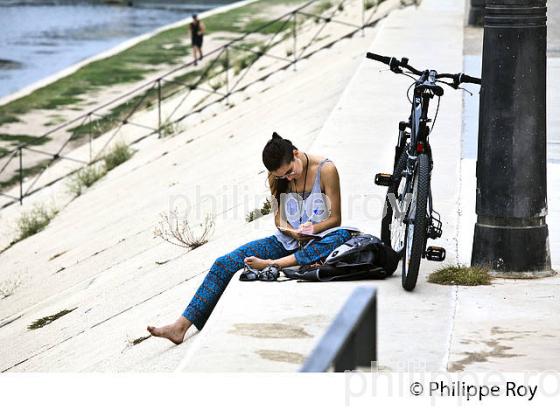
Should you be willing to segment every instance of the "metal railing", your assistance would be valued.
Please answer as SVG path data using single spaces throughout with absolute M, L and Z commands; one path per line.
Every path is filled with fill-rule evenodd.
M 377 361 L 377 296 L 376 287 L 357 287 L 343 307 L 325 334 L 314 349 L 300 370 L 302 372 L 327 372 L 332 366 L 335 372 L 341 372 L 353 370 L 358 366 L 365 367 L 370 367 L 372 363 Z
M 61 160 L 76 162 L 82 166 L 89 166 L 103 159 L 102 155 L 107 147 L 125 125 L 147 131 L 128 142 L 132 145 L 152 135 L 163 136 L 167 128 L 203 111 L 211 105 L 229 100 L 232 95 L 243 91 L 252 85 L 269 77 L 273 74 L 291 67 L 296 70 L 298 61 L 305 59 L 316 53 L 377 23 L 379 19 L 374 19 L 378 4 L 385 0 L 379 0 L 374 7 L 367 7 L 372 0 L 342 0 L 320 14 L 305 10 L 321 1 L 313 0 L 240 36 L 206 54 L 204 59 L 211 59 L 202 71 L 194 70 L 195 61 L 188 62 L 115 98 L 44 133 L 39 139 L 46 139 L 60 132 L 70 133 L 55 153 L 39 149 L 28 143 L 21 145 L 0 157 L 0 178 L 9 173 L 7 180 L 0 179 L 0 196 L 12 199 L 0 205 L 1 209 L 18 202 L 22 204 L 24 198 L 77 172 L 79 167 L 59 177 L 54 177 L 38 186 L 38 182 L 50 166 Z M 249 82 L 243 83 L 247 74 L 261 57 L 268 57 L 283 64 Z M 319 36 L 330 23 L 351 27 L 350 31 L 318 47 L 312 47 L 320 40 Z M 361 20 L 358 24 L 335 18 L 348 3 L 361 2 Z M 203 92 L 215 99 L 199 106 L 195 106 L 181 114 L 179 110 L 194 90 Z M 308 23 L 309 19 L 313 19 L 318 29 L 304 45 L 297 43 L 302 34 L 297 32 Z M 231 56 L 234 51 L 252 54 L 248 64 L 240 69 L 237 78 L 233 80 L 232 67 L 239 62 L 239 56 Z M 77 148 L 76 142 L 82 142 L 87 138 L 89 146 L 89 156 L 80 158 L 65 154 L 65 150 L 69 151 Z M 277 29 L 269 34 L 266 42 L 255 47 L 243 43 L 250 35 L 268 33 L 273 26 Z M 276 45 L 287 41 L 291 36 L 292 50 L 287 56 L 276 55 L 269 52 Z M 149 112 L 155 109 L 155 120 L 149 124 L 140 123 L 132 118 L 137 111 Z M 165 115 L 161 102 L 183 94 L 169 115 Z M 224 84 L 209 90 L 206 83 L 220 75 L 224 77 Z M 93 145 L 94 140 L 105 135 L 109 136 L 95 156 Z M 2 192 L 14 189 L 18 183 L 20 188 L 18 194 Z M 25 153 L 32 154 L 32 165 L 26 160 Z M 43 156 L 48 159 L 38 160 L 38 156 Z M 25 177 L 32 179 L 26 184 Z

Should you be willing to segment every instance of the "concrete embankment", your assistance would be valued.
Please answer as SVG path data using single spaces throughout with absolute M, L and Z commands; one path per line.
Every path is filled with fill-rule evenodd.
M 267 192 L 264 173 L 260 158 L 263 145 L 274 130 L 291 139 L 303 150 L 307 150 L 315 140 L 361 61 L 375 34 L 375 29 L 366 29 L 363 38 L 360 33 L 297 63 L 297 69 L 279 71 L 232 98 L 235 106 L 219 106 L 184 124 L 186 129 L 171 139 L 147 138 L 133 147 L 138 150 L 134 157 L 111 172 L 81 196 L 70 201 L 44 231 L 16 244 L 0 255 L 3 268 L 1 280 L 17 277 L 22 281 L 12 295 L 0 302 L 1 320 L 0 337 L 6 348 L 0 359 L 2 369 L 24 371 L 33 369 L 86 371 L 145 370 L 174 370 L 183 363 L 183 358 L 195 345 L 198 334 L 176 349 L 169 349 L 168 342 L 151 338 L 140 343 L 133 343 L 146 335 L 145 326 L 169 321 L 180 313 L 215 258 L 241 244 L 273 232 L 272 220 L 266 216 L 248 224 L 244 218 L 249 211 L 261 206 Z M 152 237 L 161 212 L 168 212 L 172 206 L 184 207 L 187 201 L 197 206 L 192 224 L 200 223 L 207 210 L 216 213 L 216 228 L 212 239 L 205 245 L 188 253 Z M 228 321 L 219 311 L 230 305 L 228 294 L 241 290 L 251 292 L 233 303 L 240 309 L 252 298 L 264 296 L 256 287 L 239 288 L 235 277 L 214 314 Z M 292 370 L 300 359 L 298 355 L 290 356 L 290 363 L 278 362 L 275 352 L 254 353 L 263 369 Z M 40 329 L 27 330 L 34 320 L 66 311 L 70 312 Z M 317 338 L 330 319 L 324 315 L 304 333 Z M 46 201 L 63 186 L 56 184 L 38 194 L 36 200 Z M 252 309 L 241 321 L 246 322 L 263 309 Z M 314 339 L 305 336 L 302 349 L 310 349 Z M 259 323 L 270 321 L 273 316 L 266 314 L 255 321 Z M 323 288 L 318 288 L 316 295 L 327 298 Z M 342 302 L 346 294 L 337 292 L 337 299 Z M 276 341 L 260 338 L 267 345 Z M 390 1 L 393 10 L 400 1 Z M 283 350 L 263 346 L 261 350 Z M 208 335 L 213 332 L 209 322 Z M 333 314 L 337 307 L 331 304 Z
M 169 323 L 183 311 L 214 259 L 244 243 L 274 232 L 271 214 L 247 224 L 245 212 L 261 206 L 267 192 L 260 151 L 273 130 L 293 140 L 300 149 L 331 158 L 337 166 L 341 180 L 344 223 L 378 235 L 384 190 L 373 185 L 373 173 L 390 169 L 398 121 L 407 115 L 406 90 L 411 80 L 393 74 L 375 62 L 364 60 L 365 51 L 409 57 L 414 65 L 453 72 L 463 71 L 464 1 L 424 0 L 420 6 L 394 11 L 379 26 L 342 41 L 298 63 L 296 71 L 282 70 L 247 89 L 235 99 L 235 106 L 203 114 L 172 139 L 143 139 L 134 157 L 110 173 L 79 198 L 72 200 L 45 230 L 0 254 L 0 281 L 20 277 L 21 283 L 10 297 L 0 300 L 0 341 L 4 348 L 0 360 L 0 370 L 21 371 L 297 371 L 355 286 L 378 286 L 379 367 L 386 370 L 449 371 L 506 371 L 559 369 L 558 327 L 555 317 L 560 290 L 558 277 L 528 281 L 500 279 L 485 287 L 442 286 L 425 282 L 428 274 L 441 265 L 423 261 L 417 288 L 411 293 L 401 289 L 399 272 L 387 280 L 339 283 L 245 283 L 233 278 L 202 333 L 190 330 L 184 343 L 176 347 L 161 339 L 146 338 L 145 325 Z M 433 195 L 444 222 L 444 235 L 437 243 L 447 248 L 449 263 L 459 262 L 467 244 L 461 241 L 461 215 L 474 209 L 464 206 L 462 181 L 474 179 L 461 168 L 463 128 L 463 95 L 446 89 L 431 142 L 434 152 Z M 193 223 L 199 223 L 210 210 L 216 214 L 216 229 L 210 242 L 188 253 L 152 237 L 160 213 L 174 208 L 193 207 Z M 40 329 L 27 330 L 35 320 L 66 311 L 70 312 Z M 424 43 L 440 45 L 425 54 Z M 551 214 L 558 214 L 558 204 L 551 202 Z

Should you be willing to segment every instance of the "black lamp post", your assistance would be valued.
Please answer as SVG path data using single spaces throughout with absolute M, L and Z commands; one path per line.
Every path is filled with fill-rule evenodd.
M 478 217 L 475 227 L 472 260 L 472 265 L 489 265 L 495 271 L 509 273 L 531 272 L 530 276 L 551 273 L 548 227 L 545 218 L 547 214 L 546 159 L 546 0 L 486 0 L 484 31 L 477 170 L 476 210 Z

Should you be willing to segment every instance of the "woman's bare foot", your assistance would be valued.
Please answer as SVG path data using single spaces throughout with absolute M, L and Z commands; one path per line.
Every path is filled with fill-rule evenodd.
M 149 333 L 153 336 L 166 338 L 174 343 L 178 345 L 182 343 L 186 332 L 192 323 L 184 317 L 182 316 L 172 324 L 160 327 L 148 326 L 147 329 Z
M 244 259 L 245 263 L 252 268 L 257 269 L 263 269 L 272 263 L 273 262 L 269 259 L 264 260 L 259 258 L 255 256 L 249 256 Z

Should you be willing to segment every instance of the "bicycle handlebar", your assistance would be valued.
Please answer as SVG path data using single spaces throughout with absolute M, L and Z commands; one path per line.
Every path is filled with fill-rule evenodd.
M 383 63 L 389 65 L 391 70 L 396 73 L 402 73 L 401 68 L 405 68 L 417 75 L 421 75 L 422 72 L 413 67 L 408 64 L 408 58 L 404 57 L 400 60 L 394 57 L 388 57 L 369 52 L 367 52 L 366 57 Z
M 393 59 L 394 58 L 382 56 L 371 52 L 367 52 L 366 55 L 367 58 L 370 59 L 378 61 L 385 64 L 390 65 L 391 59 Z
M 402 67 L 417 75 L 421 75 L 424 73 L 408 64 L 408 58 L 404 57 L 400 60 L 394 57 L 388 57 L 369 52 L 367 52 L 365 57 L 389 65 L 391 71 L 398 73 L 402 73 Z M 442 82 L 443 83 L 456 88 L 462 83 L 466 83 L 481 84 L 481 79 L 464 74 L 465 73 L 450 74 L 444 73 L 446 74 L 437 74 L 435 79 L 446 78 L 453 79 L 453 84 Z
M 463 73 L 459 73 L 457 74 L 439 74 L 435 77 L 438 78 L 448 78 L 453 80 L 454 84 L 458 85 L 462 83 L 471 83 L 480 85 L 481 83 L 481 79 L 474 77 L 468 75 Z

